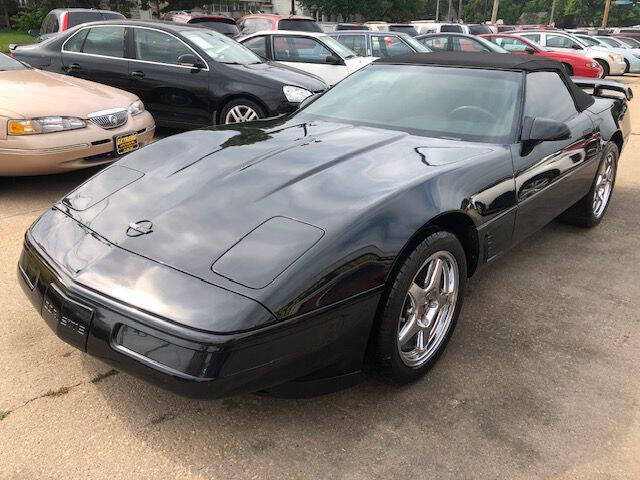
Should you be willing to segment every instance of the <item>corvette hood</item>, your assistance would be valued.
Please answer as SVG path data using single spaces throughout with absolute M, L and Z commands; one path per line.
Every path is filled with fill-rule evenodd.
M 249 238 L 238 251 L 264 251 L 268 233 L 272 242 L 295 240 L 286 236 L 305 236 L 309 239 L 292 247 L 303 253 L 324 235 L 335 235 L 385 198 L 441 169 L 455 168 L 455 163 L 491 151 L 487 145 L 474 144 L 412 136 L 402 132 L 316 121 L 297 121 L 293 118 L 211 130 L 194 131 L 164 139 L 126 157 L 65 197 L 57 207 L 112 243 L 130 251 L 214 283 L 225 275 L 228 262 L 219 261 L 220 268 L 212 268 L 213 264 L 242 239 Z M 266 283 L 263 279 L 248 279 L 244 285 L 259 289 Z M 264 224 L 261 235 L 248 235 Z M 296 260 L 281 252 L 289 261 Z

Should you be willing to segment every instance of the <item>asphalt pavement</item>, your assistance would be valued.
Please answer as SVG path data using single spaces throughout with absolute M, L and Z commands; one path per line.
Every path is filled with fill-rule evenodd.
M 553 222 L 472 279 L 459 323 L 447 350 L 430 374 L 412 385 L 397 389 L 371 377 L 350 390 L 311 399 L 285 400 L 248 394 L 222 400 L 198 401 L 182 398 L 119 372 L 59 341 L 26 300 L 16 280 L 16 266 L 25 230 L 44 209 L 94 172 L 88 171 L 48 177 L 0 178 L 0 479 L 319 479 L 630 479 L 640 479 L 640 166 L 640 77 L 625 76 L 623 81 L 637 85 L 631 110 L 634 132 L 622 155 L 615 192 L 606 219 L 597 229 L 584 230 Z

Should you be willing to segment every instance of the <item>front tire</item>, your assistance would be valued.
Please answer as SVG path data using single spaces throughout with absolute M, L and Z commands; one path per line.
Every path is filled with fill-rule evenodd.
M 246 122 L 258 120 L 265 117 L 264 109 L 254 101 L 247 99 L 241 98 L 230 101 L 222 110 L 220 116 L 220 123 L 225 124 L 245 123 Z
M 388 292 L 384 297 L 374 333 L 374 359 L 378 370 L 384 377 L 397 383 L 406 383 L 420 378 L 433 366 L 446 347 L 456 324 L 462 306 L 467 274 L 466 256 L 463 248 L 456 236 L 446 231 L 436 231 L 423 240 L 404 260 L 391 282 Z
M 586 228 L 590 228 L 594 227 L 600 223 L 604 217 L 608 208 L 613 192 L 617 170 L 619 151 L 615 143 L 610 142 L 605 146 L 602 159 L 600 163 L 590 191 L 578 202 L 561 215 L 561 220 L 571 224 Z
M 601 59 L 595 59 L 600 65 L 602 69 L 602 72 L 600 76 L 603 79 L 608 76 L 610 71 L 609 66 L 607 62 Z

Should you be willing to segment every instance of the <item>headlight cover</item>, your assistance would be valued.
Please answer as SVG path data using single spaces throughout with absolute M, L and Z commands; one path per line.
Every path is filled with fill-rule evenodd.
M 86 123 L 81 119 L 76 117 L 54 116 L 48 116 L 25 120 L 9 120 L 8 125 L 8 134 L 16 136 L 25 135 L 49 133 L 78 129 L 86 127 Z
M 145 111 L 145 107 L 142 101 L 138 100 L 134 102 L 128 107 L 128 112 L 133 116 L 139 115 Z
M 288 85 L 283 87 L 283 92 L 287 100 L 292 103 L 299 103 L 307 98 L 312 95 L 312 92 L 303 88 Z

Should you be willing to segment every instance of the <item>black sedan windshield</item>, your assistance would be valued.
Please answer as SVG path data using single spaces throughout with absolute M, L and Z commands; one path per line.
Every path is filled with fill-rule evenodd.
M 373 65 L 351 75 L 302 110 L 301 115 L 316 116 L 323 119 L 406 131 L 417 135 L 492 143 L 508 143 L 512 140 L 517 124 L 521 92 L 522 73 L 506 71 L 410 65 Z
M 185 37 L 205 52 L 208 57 L 217 62 L 229 64 L 241 64 L 243 65 L 257 63 L 261 63 L 261 59 L 249 49 L 232 39 L 213 31 L 199 30 L 181 32 Z
M 12 58 L 1 53 L 0 54 L 0 71 L 13 70 L 21 70 L 27 68 L 23 64 Z

